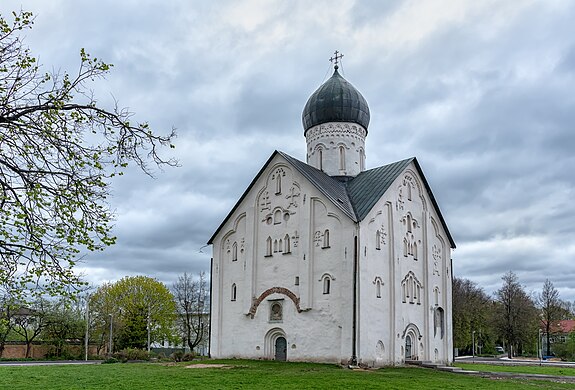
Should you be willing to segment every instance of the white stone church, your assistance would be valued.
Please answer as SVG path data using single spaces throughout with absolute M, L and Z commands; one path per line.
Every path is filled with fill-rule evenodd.
M 213 245 L 211 334 L 210 349 L 211 357 L 330 362 L 377 366 L 401 364 L 408 360 L 425 360 L 444 363 L 452 362 L 451 289 L 451 250 L 455 245 L 426 179 L 416 158 L 410 158 L 373 169 L 365 170 L 365 144 L 370 118 L 369 108 L 363 96 L 339 74 L 337 63 L 334 74 L 312 94 L 305 106 L 302 117 L 307 146 L 305 163 L 277 150 L 272 154 L 209 241 Z

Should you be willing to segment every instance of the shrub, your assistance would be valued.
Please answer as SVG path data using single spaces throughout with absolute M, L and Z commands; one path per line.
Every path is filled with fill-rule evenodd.
M 185 362 L 190 361 L 192 361 L 195 357 L 195 353 L 191 352 L 190 353 L 186 353 L 182 356 L 181 360 Z
M 101 363 L 104 364 L 109 364 L 118 363 L 119 361 L 119 360 L 113 357 L 111 357 L 106 359 Z
M 117 352 L 113 354 L 113 357 L 120 361 L 125 362 L 129 360 L 143 360 L 148 361 L 150 358 L 150 354 L 146 351 L 138 349 L 127 348 Z
M 182 351 L 176 351 L 172 353 L 171 356 L 174 361 L 178 362 L 182 361 L 183 355 L 184 357 L 184 352 Z

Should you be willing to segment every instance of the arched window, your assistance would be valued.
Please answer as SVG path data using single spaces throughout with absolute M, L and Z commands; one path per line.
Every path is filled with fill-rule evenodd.
M 231 301 L 236 301 L 237 294 L 237 290 L 235 282 L 231 287 Z
M 330 294 L 330 287 L 331 281 L 329 276 L 325 276 L 323 280 L 323 294 Z
M 232 261 L 237 261 L 238 257 L 237 245 L 237 241 L 236 243 L 235 241 L 232 247 Z
M 291 251 L 290 237 L 287 233 L 284 238 L 284 249 L 285 249 L 284 253 L 290 253 Z
M 439 333 L 440 338 L 443 339 L 444 335 L 444 310 L 440 307 L 439 307 L 435 310 L 434 317 L 434 335 L 435 337 Z
M 364 171 L 365 169 L 365 154 L 363 149 L 360 149 L 359 151 L 360 167 L 360 171 Z
M 418 257 L 417 252 L 417 244 L 414 242 L 412 246 L 412 253 L 414 260 L 417 260 Z
M 376 298 L 381 298 L 381 282 L 382 281 L 378 280 L 376 282 Z
M 268 237 L 266 241 L 266 257 L 272 256 L 272 241 L 271 237 Z
M 433 291 L 434 293 L 434 302 L 435 306 L 438 306 L 439 302 L 439 287 L 436 286 Z
M 278 171 L 276 175 L 276 190 L 275 194 L 281 194 L 281 175 L 279 171 Z
M 274 224 L 281 224 L 282 222 L 282 213 L 279 209 L 274 212 Z
M 408 253 L 408 243 L 406 238 L 404 238 L 403 243 L 403 253 L 404 257 L 407 257 Z
M 323 152 L 322 148 L 319 148 L 318 151 L 318 166 L 319 170 L 323 170 Z
M 412 199 L 412 189 L 411 184 L 408 183 L 407 186 L 407 197 L 410 202 Z
M 411 230 L 412 220 L 411 215 L 408 214 L 406 218 L 407 230 L 408 233 L 410 233 L 413 231 Z
M 340 147 L 339 145 L 339 157 L 340 165 L 339 169 L 341 170 L 345 170 L 345 148 L 342 144 Z
M 278 252 L 278 240 L 276 240 L 278 239 L 274 240 L 274 243 L 273 252 L 276 253 Z
M 330 230 L 326 229 L 323 236 L 323 244 L 322 248 L 329 248 L 330 246 L 329 231 Z
M 278 250 L 280 253 L 283 252 L 283 240 L 281 239 L 279 239 L 279 246 Z
M 376 233 L 376 244 L 375 246 L 376 250 L 380 250 L 381 248 L 381 234 L 380 230 L 377 230 Z

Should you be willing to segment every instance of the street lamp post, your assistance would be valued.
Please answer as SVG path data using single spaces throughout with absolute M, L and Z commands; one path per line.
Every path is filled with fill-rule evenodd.
M 112 346 L 113 338 L 113 318 L 112 314 L 109 314 L 110 329 L 109 330 L 109 355 L 111 356 L 113 352 L 113 344 Z
M 543 351 L 542 338 L 542 331 L 540 328 L 538 331 L 538 338 L 539 352 L 538 350 L 540 365 L 542 364 Z
M 151 331 L 150 312 L 150 307 L 148 304 L 147 326 L 147 352 L 150 353 L 151 341 Z

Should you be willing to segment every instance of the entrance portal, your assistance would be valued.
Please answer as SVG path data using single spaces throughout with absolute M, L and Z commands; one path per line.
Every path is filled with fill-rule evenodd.
M 286 337 L 279 336 L 275 341 L 275 360 L 280 361 L 286 361 L 287 359 L 287 342 L 285 338 Z
M 408 335 L 406 336 L 405 347 L 405 360 L 411 360 L 412 358 L 412 340 L 410 335 Z

